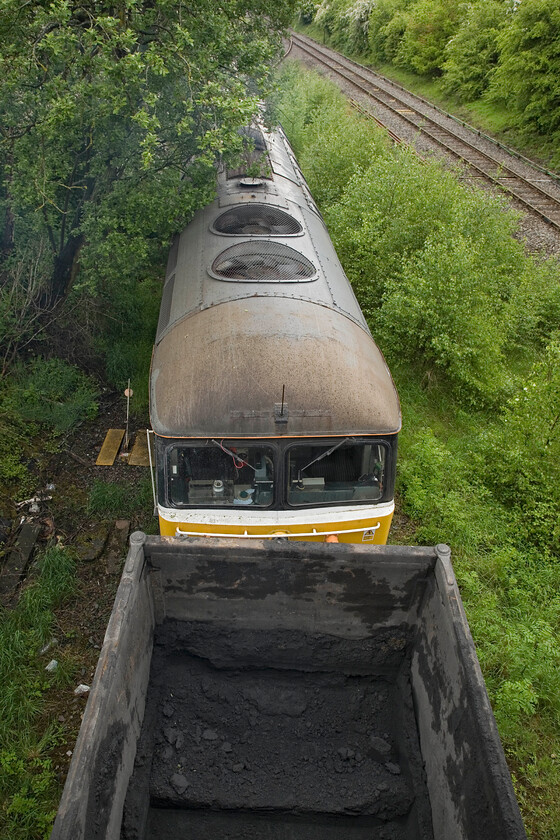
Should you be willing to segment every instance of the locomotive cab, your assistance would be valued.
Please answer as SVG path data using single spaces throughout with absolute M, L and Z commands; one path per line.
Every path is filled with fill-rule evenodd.
M 162 519 L 162 534 L 233 534 L 240 515 L 246 528 L 256 529 L 258 537 L 279 530 L 294 538 L 321 539 L 335 531 L 342 540 L 353 541 L 366 530 L 376 531 L 392 512 L 396 456 L 396 436 L 381 438 L 282 439 L 260 440 L 233 439 L 177 440 L 156 439 L 156 460 L 158 467 L 158 502 Z M 335 524 L 338 518 L 371 519 L 377 517 L 368 530 Z M 314 532 L 309 530 L 309 523 L 324 518 L 326 512 L 334 524 L 317 526 Z

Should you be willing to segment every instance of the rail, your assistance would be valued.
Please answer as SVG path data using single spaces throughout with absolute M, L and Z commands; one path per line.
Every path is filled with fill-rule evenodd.
M 498 186 L 551 226 L 560 231 L 560 201 L 552 194 L 511 168 L 506 161 L 494 157 L 434 119 L 414 102 L 432 108 L 485 139 L 490 139 L 469 125 L 455 118 L 428 102 L 362 65 L 343 56 L 338 56 L 309 39 L 293 34 L 292 38 L 296 46 L 386 109 L 395 117 L 427 137 L 488 181 Z M 500 144 L 494 143 L 504 152 L 522 160 L 525 164 L 559 182 L 560 178 L 556 175 Z M 374 119 L 379 125 L 385 125 L 380 115 L 372 115 L 366 109 L 360 108 L 362 112 Z M 404 142 L 393 130 L 390 134 L 395 142 Z M 407 100 L 402 99 L 396 92 L 395 88 L 407 94 Z M 383 88 L 384 83 L 389 89 Z

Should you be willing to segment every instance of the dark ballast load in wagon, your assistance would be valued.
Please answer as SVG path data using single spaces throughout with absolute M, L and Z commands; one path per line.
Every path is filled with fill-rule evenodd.
M 222 540 L 158 538 L 135 533 L 129 551 L 51 840 L 201 840 L 258 840 L 515 840 L 526 837 L 446 547 L 425 548 L 346 545 L 278 541 L 252 544 Z

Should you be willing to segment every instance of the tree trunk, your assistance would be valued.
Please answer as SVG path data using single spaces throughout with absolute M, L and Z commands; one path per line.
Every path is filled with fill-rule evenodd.
M 63 248 L 55 258 L 53 272 L 47 293 L 49 297 L 48 302 L 51 309 L 67 296 L 76 277 L 79 266 L 79 254 L 84 241 L 84 236 L 81 234 L 77 236 L 71 236 L 66 242 Z
M 8 205 L 6 209 L 1 239 L 0 248 L 2 255 L 7 256 L 12 252 L 14 245 L 14 216 L 10 205 Z

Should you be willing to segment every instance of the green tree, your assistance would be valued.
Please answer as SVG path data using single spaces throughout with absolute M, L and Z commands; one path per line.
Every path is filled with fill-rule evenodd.
M 509 26 L 501 32 L 498 41 L 500 52 L 500 61 L 493 78 L 489 94 L 492 98 L 503 101 L 517 112 L 523 125 L 544 135 L 553 135 L 560 131 L 560 6 L 556 0 L 523 0 L 515 9 Z
M 162 243 L 211 195 L 213 162 L 230 149 L 240 149 L 239 126 L 249 121 L 268 82 L 270 62 L 278 54 L 280 30 L 290 21 L 294 2 L 276 3 L 271 0 L 234 0 L 221 4 L 200 0 L 188 4 L 180 0 L 125 0 L 117 6 L 100 0 L 86 0 L 78 6 L 69 0 L 55 0 L 51 3 L 0 0 L 0 145 L 2 156 L 0 200 L 4 221 L 0 228 L 3 283 L 9 283 L 30 226 L 50 254 L 50 269 L 45 273 L 42 304 L 50 307 L 66 297 L 78 274 L 114 281 L 152 258 Z
M 368 36 L 370 48 L 374 60 L 381 63 L 394 61 L 407 25 L 407 11 L 413 0 L 378 0 L 371 10 L 369 19 Z
M 396 58 L 396 63 L 421 75 L 441 75 L 447 42 L 456 32 L 463 12 L 462 7 L 453 0 L 419 0 L 411 8 L 407 17 L 407 25 Z
M 498 35 L 505 27 L 509 19 L 508 5 L 501 0 L 481 0 L 468 5 L 466 15 L 457 32 L 448 42 L 445 51 L 443 87 L 450 92 L 456 92 L 462 101 L 469 101 L 480 97 L 488 87 L 499 58 Z

